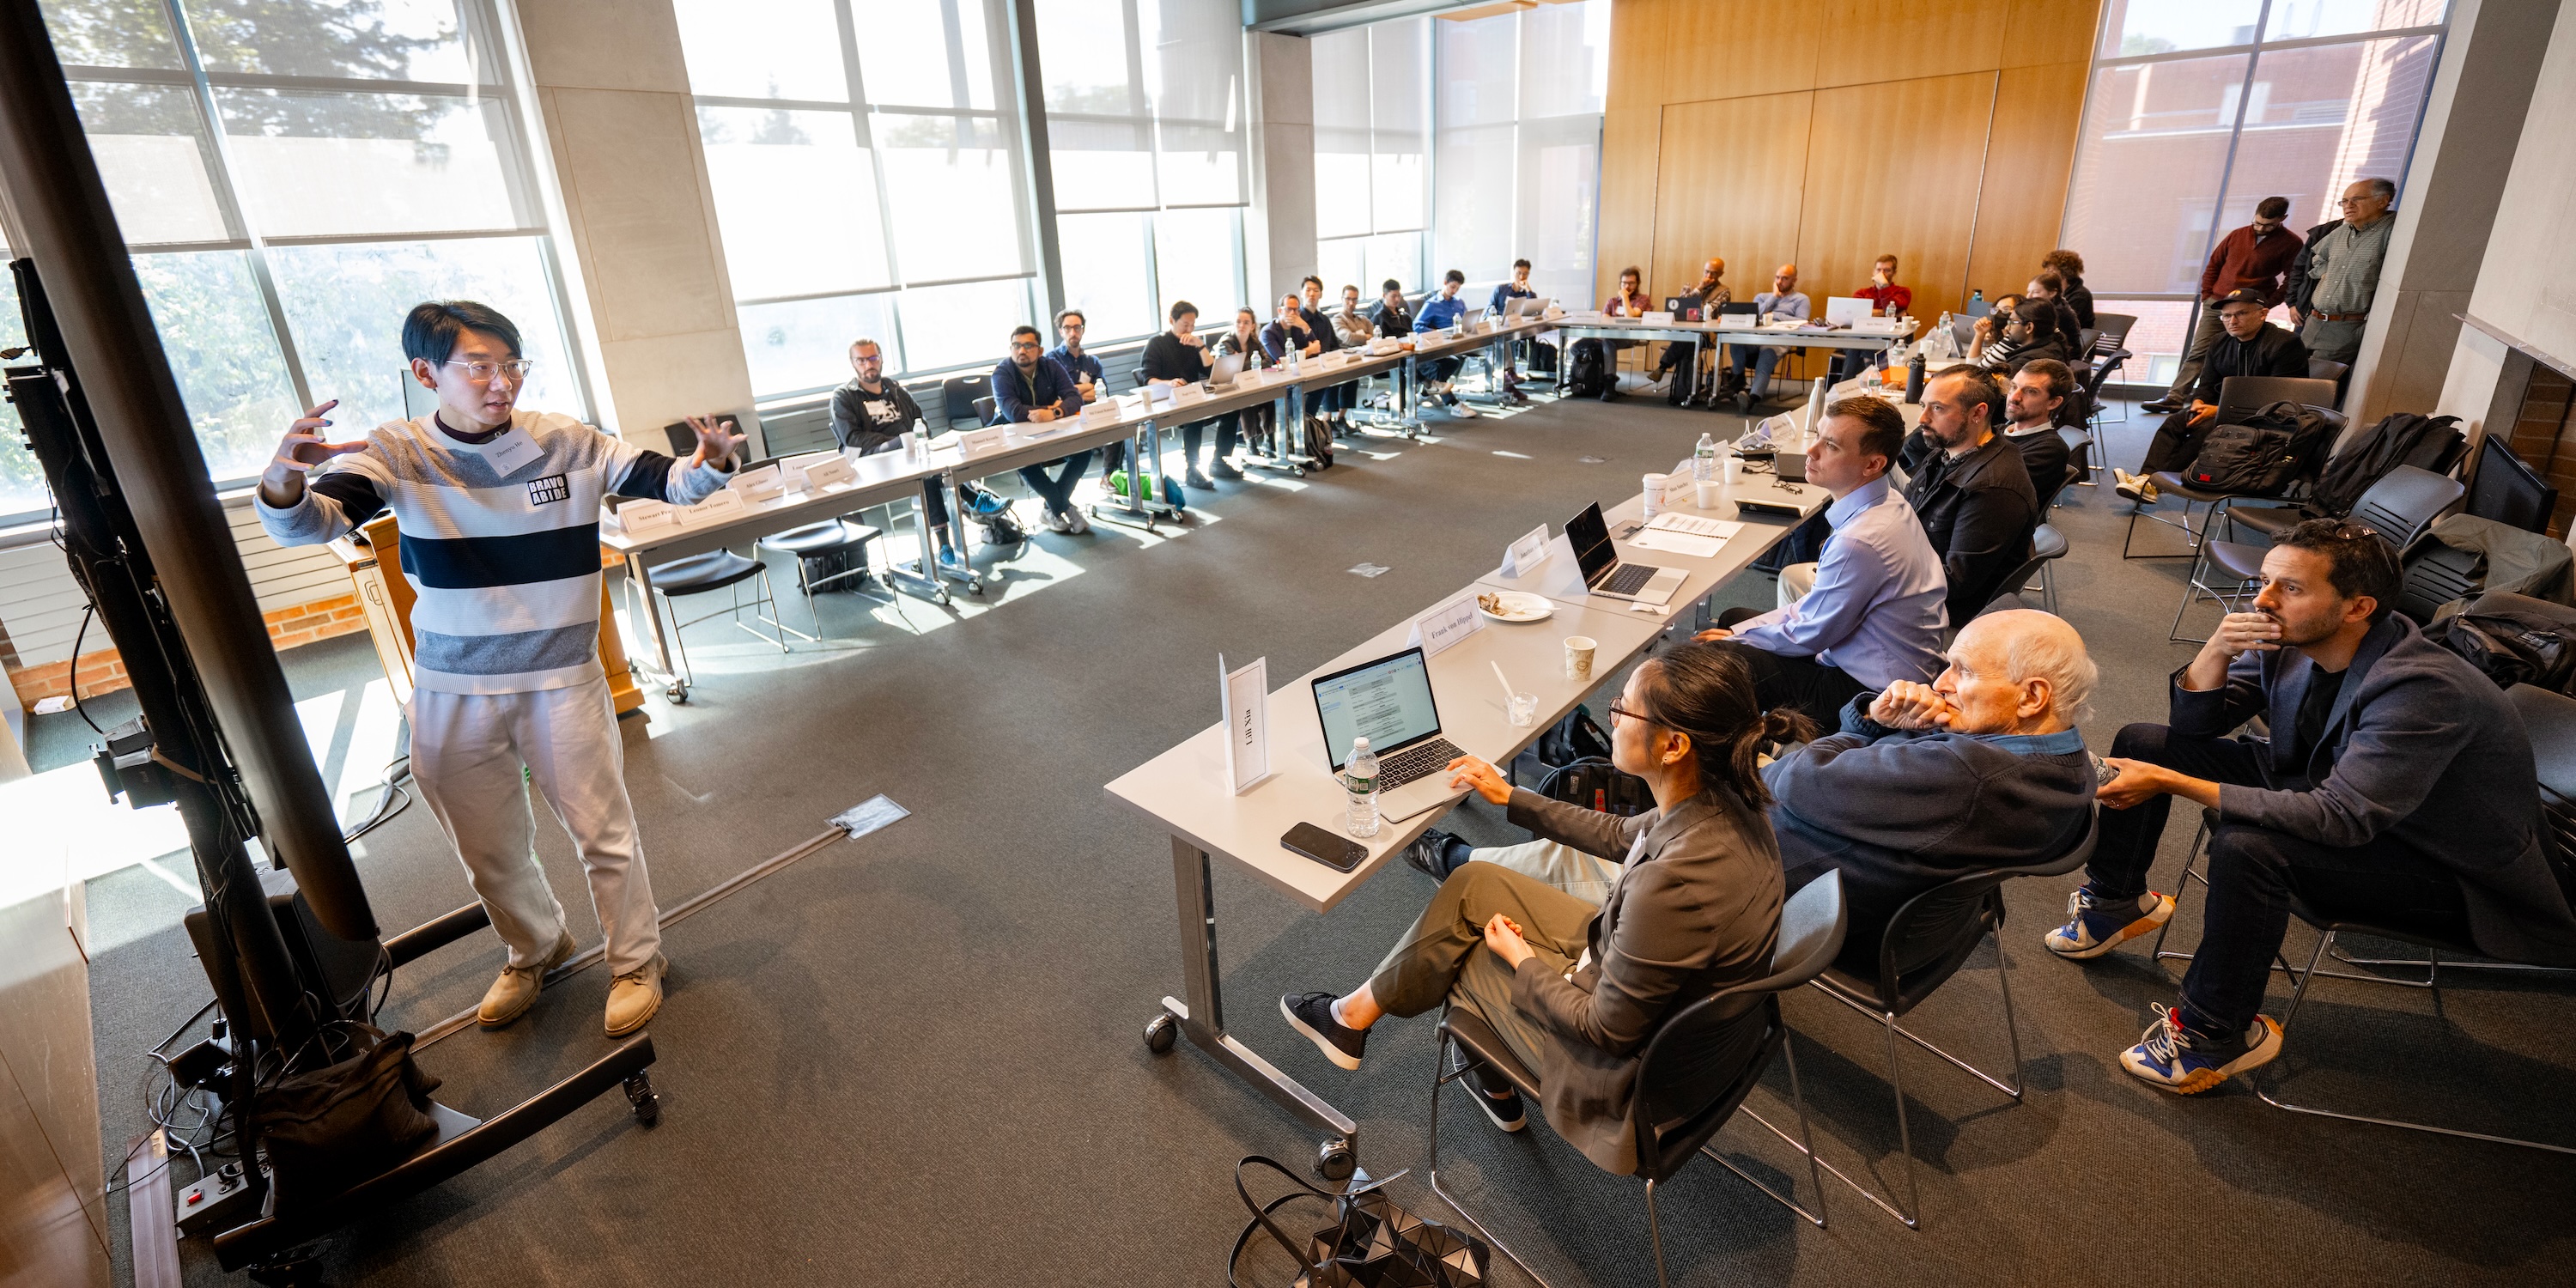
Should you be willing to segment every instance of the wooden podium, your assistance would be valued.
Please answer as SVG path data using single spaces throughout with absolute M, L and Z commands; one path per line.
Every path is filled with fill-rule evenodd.
M 370 635 L 398 703 L 407 706 L 413 689 L 414 642 L 409 617 L 415 594 L 396 561 L 380 563 L 380 554 L 398 551 L 398 531 L 394 515 L 387 511 L 359 528 L 363 541 L 345 537 L 328 543 L 350 577 Z M 645 697 L 635 682 L 618 629 L 613 600 L 603 580 L 598 648 L 617 714 L 622 717 L 641 708 Z

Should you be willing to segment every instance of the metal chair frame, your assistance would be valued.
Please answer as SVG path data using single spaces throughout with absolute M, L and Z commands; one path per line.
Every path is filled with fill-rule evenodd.
M 1810 981 L 1810 986 L 1862 1014 L 1879 1020 L 1887 1033 L 1889 1081 L 1895 1102 L 1907 1188 L 1907 1209 L 1902 1209 L 1837 1170 L 1828 1167 L 1839 1179 L 1910 1229 L 1920 1230 L 1921 1203 L 1907 1109 L 1903 1094 L 1897 1040 L 1900 1036 L 2003 1093 L 2017 1105 L 2024 1100 L 2023 1066 L 2009 981 L 2010 961 L 1999 930 L 2002 923 L 2001 884 L 2015 876 L 2054 876 L 2072 872 L 2088 862 L 2098 841 L 2099 810 L 2097 805 L 2084 837 L 2065 855 L 2042 865 L 1967 874 L 1916 896 L 1889 921 L 1890 932 L 1903 924 L 1909 911 L 1923 899 L 1959 883 L 1988 880 L 1994 883 L 1985 896 L 1992 904 L 1993 919 L 1977 938 L 1994 940 L 2008 1041 L 2014 1065 L 2009 1084 L 1953 1055 L 1900 1025 L 1897 1013 L 1866 1005 L 1823 978 Z
M 777 608 L 767 566 L 756 551 L 748 557 L 758 568 L 751 576 L 726 585 L 732 601 L 729 607 L 684 620 L 678 617 L 677 598 L 691 594 L 712 593 L 712 588 L 705 591 L 683 591 L 676 595 L 657 584 L 651 588 L 670 608 L 674 622 L 669 636 L 680 661 L 682 690 L 695 687 L 696 682 L 685 644 L 685 628 L 730 613 L 735 627 L 766 643 L 774 644 L 782 654 L 790 651 L 785 635 L 794 635 L 808 642 L 816 642 L 818 638 L 786 626 L 777 618 L 768 614 L 755 614 L 756 619 L 775 628 L 780 634 L 772 637 L 740 619 L 743 608 L 767 604 L 773 614 Z M 743 580 L 758 580 L 761 594 L 746 603 L 739 594 Z
M 856 547 L 860 553 L 859 566 L 820 578 L 809 578 L 804 566 L 804 556 L 783 550 L 795 563 L 798 585 L 818 634 L 823 629 L 814 597 L 814 588 L 847 578 L 857 577 L 867 581 L 877 577 L 867 550 L 883 532 L 877 531 L 868 536 L 818 553 L 834 553 Z M 832 522 L 846 521 L 866 526 L 857 516 L 845 516 Z M 762 538 L 758 548 L 768 548 L 769 538 Z
M 1747 1116 L 1798 1151 L 1810 1165 L 1810 1184 L 1818 1196 L 1812 1213 L 1713 1150 L 1705 1139 L 1695 1151 L 1714 1160 L 1817 1228 L 1825 1228 L 1820 1169 L 1842 1174 L 1817 1158 L 1795 1063 L 1793 1043 L 1779 998 L 1827 966 L 1841 945 L 1845 920 L 1838 872 L 1812 882 L 1800 895 L 1831 882 L 1831 888 L 1810 897 L 1829 908 L 1830 924 L 1822 930 L 1822 939 L 1775 951 L 1773 976 L 1692 1003 L 1692 1009 L 1710 1005 L 1726 995 L 1765 994 L 1760 1002 L 1779 1038 L 1779 1051 L 1787 1068 L 1801 1135 L 1796 1140 L 1741 1102 L 1710 1130 L 1709 1140 L 1736 1114 Z M 1431 1190 L 1518 1268 L 1543 1288 L 1550 1288 L 1547 1281 L 1441 1184 L 1438 1167 L 1440 1089 L 1467 1076 L 1475 1064 L 1444 1020 L 1435 1077 L 1432 1090 L 1426 1172 Z M 1655 1195 L 1658 1179 L 1645 1181 L 1645 1205 L 1659 1288 L 1669 1288 Z M 1496 1066 L 1534 1110 L 1541 1089 L 1524 1080 L 1525 1069 Z M 1641 1074 L 1660 1044 L 1651 1039 L 1641 1062 Z M 1804 964 L 1781 961 L 1792 950 L 1813 958 Z M 1688 1159 L 1687 1153 L 1673 1165 L 1675 1175 Z M 1632 1114 L 1644 1112 L 1642 1094 Z M 1758 1078 L 1758 1066 L 1745 1071 Z M 1484 1095 L 1471 1085 L 1470 1094 Z

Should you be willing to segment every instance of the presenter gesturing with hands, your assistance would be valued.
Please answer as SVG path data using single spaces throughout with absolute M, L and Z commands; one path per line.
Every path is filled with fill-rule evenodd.
M 364 440 L 333 444 L 325 440 L 322 433 L 333 423 L 324 416 L 337 407 L 339 400 L 332 399 L 308 410 L 304 417 L 292 422 L 275 455 L 261 474 L 260 498 L 276 508 L 293 507 L 303 494 L 306 472 L 336 457 L 366 450 L 368 445 Z

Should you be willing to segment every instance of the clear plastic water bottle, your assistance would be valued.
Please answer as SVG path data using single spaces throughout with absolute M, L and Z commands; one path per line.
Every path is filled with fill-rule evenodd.
M 1346 762 L 1343 775 L 1347 796 L 1346 830 L 1354 837 L 1365 838 L 1376 836 L 1380 828 L 1377 786 L 1379 763 L 1366 736 L 1355 738 L 1353 750 Z
M 1717 447 L 1710 433 L 1703 433 L 1696 444 L 1692 467 L 1694 483 L 1708 482 L 1714 477 L 1717 453 Z

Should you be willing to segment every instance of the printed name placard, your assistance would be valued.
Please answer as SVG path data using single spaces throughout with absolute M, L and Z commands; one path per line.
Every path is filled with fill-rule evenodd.
M 741 516 L 747 509 L 745 498 L 740 492 L 727 489 L 717 491 L 679 513 L 685 526 L 694 527 L 723 522 Z
M 679 509 L 663 501 L 636 499 L 623 502 L 613 513 L 617 526 L 629 536 L 641 537 L 657 532 L 677 530 L 682 524 Z
M 772 464 L 757 469 L 737 472 L 727 483 L 728 489 L 741 493 L 746 501 L 759 502 L 783 495 L 788 488 L 780 465 Z
M 1473 593 L 1426 613 L 1417 619 L 1408 639 L 1408 646 L 1418 645 L 1424 649 L 1426 657 L 1436 655 L 1482 628 L 1483 621 L 1477 610 L 1477 600 Z
M 1266 722 L 1266 656 L 1238 670 L 1227 671 L 1222 654 L 1219 658 L 1228 783 L 1233 794 L 1239 795 L 1270 775 Z
M 1002 425 L 963 432 L 958 438 L 963 453 L 970 457 L 984 454 L 998 450 L 1007 445 L 1008 429 Z
M 1512 543 L 1507 547 L 1502 566 L 1502 574 L 1508 577 L 1517 577 L 1527 573 L 1546 560 L 1549 555 L 1550 532 L 1547 525 L 1543 523 Z
M 803 471 L 805 491 L 819 491 L 834 486 L 855 483 L 857 476 L 855 465 L 847 458 L 834 456 L 807 463 Z

